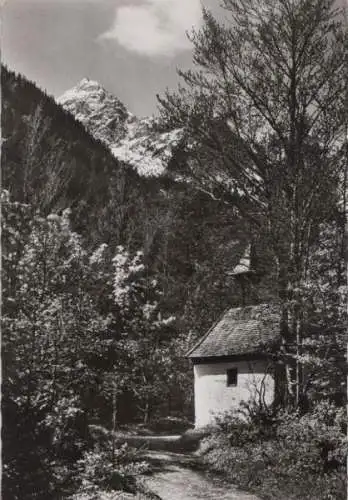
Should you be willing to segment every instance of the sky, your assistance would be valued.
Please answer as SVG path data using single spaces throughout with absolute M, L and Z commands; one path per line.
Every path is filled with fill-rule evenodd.
M 125 103 L 131 112 L 141 116 L 155 113 L 157 108 L 156 93 L 163 94 L 166 88 L 176 88 L 178 80 L 176 68 L 189 68 L 192 63 L 192 49 L 185 32 L 201 25 L 201 0 L 5 0 L 2 10 L 2 61 L 11 69 L 23 74 L 51 95 L 57 97 L 86 77 L 96 80 Z M 215 10 L 219 9 L 219 0 L 204 0 L 204 5 Z
M 221 0 L 0 0 L 2 25 L 1 56 L 3 62 L 11 69 L 21 73 L 52 95 L 58 97 L 85 77 L 96 80 L 121 100 L 130 111 L 140 116 L 156 113 L 157 106 L 156 93 L 162 95 L 167 87 L 176 89 L 179 79 L 176 72 L 177 68 L 188 69 L 192 64 L 192 50 L 185 32 L 201 25 L 201 9 L 202 3 L 218 16 L 222 12 L 219 6 Z M 338 4 L 344 5 L 348 0 L 337 0 Z

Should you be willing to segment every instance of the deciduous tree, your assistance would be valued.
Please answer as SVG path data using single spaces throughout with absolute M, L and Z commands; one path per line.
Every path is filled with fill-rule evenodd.
M 204 23 L 201 29 L 192 33 L 194 70 L 179 72 L 184 84 L 174 93 L 168 91 L 159 101 L 163 120 L 167 125 L 184 128 L 181 147 L 181 171 L 194 183 L 239 209 L 253 223 L 255 231 L 265 233 L 272 252 L 277 273 L 277 296 L 283 306 L 281 326 L 284 359 L 287 367 L 286 400 L 297 404 L 301 397 L 301 366 L 292 362 L 294 352 L 299 353 L 303 334 L 301 285 L 305 281 L 310 250 L 318 235 L 318 225 L 331 217 L 337 206 L 337 186 L 342 178 L 345 116 L 344 102 L 345 94 L 344 68 L 347 51 L 342 12 L 335 10 L 333 0 L 224 0 L 225 20 L 219 23 L 207 9 L 203 11 Z

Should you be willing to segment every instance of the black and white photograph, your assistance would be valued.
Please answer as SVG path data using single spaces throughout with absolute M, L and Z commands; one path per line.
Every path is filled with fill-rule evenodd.
M 348 0 L 1 0 L 1 499 L 9 500 L 347 500 L 348 205 Z

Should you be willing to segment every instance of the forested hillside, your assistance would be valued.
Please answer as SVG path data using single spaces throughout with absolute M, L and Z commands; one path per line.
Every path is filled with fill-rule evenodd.
M 70 208 L 72 229 L 81 235 L 86 246 L 93 249 L 104 242 L 113 248 L 121 244 L 132 251 L 143 250 L 152 271 L 161 276 L 161 284 L 167 297 L 175 295 L 174 311 L 182 318 L 188 296 L 192 299 L 192 292 L 202 287 L 201 279 L 222 280 L 220 286 L 221 295 L 230 294 L 230 283 L 226 283 L 227 270 L 231 270 L 244 250 L 244 246 L 237 243 L 249 240 L 248 227 L 240 221 L 233 210 L 187 184 L 175 183 L 169 175 L 150 179 L 141 177 L 131 168 L 115 159 L 107 148 L 88 134 L 83 126 L 32 83 L 4 68 L 2 72 L 3 111 L 3 188 L 9 191 L 11 201 L 29 204 L 34 212 L 38 210 L 43 216 Z M 207 286 L 200 296 L 205 304 L 204 311 L 209 303 Z M 188 327 L 197 330 L 197 324 L 193 321 Z M 213 319 L 208 317 L 206 325 Z
M 117 161 L 106 148 L 87 133 L 82 125 L 56 105 L 55 101 L 23 77 L 3 68 L 2 73 L 2 89 L 3 105 L 2 109 L 3 165 L 3 187 L 11 192 L 11 197 L 16 201 L 28 203 L 45 214 L 70 207 L 75 228 L 95 245 L 98 241 L 109 242 L 113 238 L 118 241 L 122 232 L 124 238 L 131 238 L 126 228 L 130 220 L 136 219 L 139 211 L 134 212 L 134 205 L 131 200 L 137 199 L 140 204 L 146 196 L 151 196 L 151 187 L 141 183 L 133 171 Z M 155 193 L 159 187 L 153 186 Z

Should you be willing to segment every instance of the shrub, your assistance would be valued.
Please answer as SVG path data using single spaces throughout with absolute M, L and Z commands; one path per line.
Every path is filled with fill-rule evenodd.
M 326 402 L 322 402 L 314 408 L 312 412 L 304 415 L 282 411 L 263 424 L 261 419 L 241 419 L 237 412 L 217 419 L 216 425 L 211 431 L 209 436 L 201 443 L 200 452 L 206 464 L 216 472 L 222 473 L 243 488 L 252 490 L 269 499 L 287 498 L 292 499 L 317 498 L 321 500 L 346 499 L 346 466 L 347 446 L 345 412 L 343 408 L 337 408 Z
M 271 413 L 264 413 L 262 409 L 259 416 L 258 416 L 255 408 L 245 404 L 241 409 L 230 412 L 223 413 L 215 417 L 215 425 L 210 428 L 210 435 L 223 434 L 226 438 L 231 446 L 242 447 L 249 443 L 255 443 L 275 436 L 276 417 L 271 415 Z
M 132 493 L 136 493 L 138 489 L 137 478 L 142 474 L 149 471 L 149 464 L 141 459 L 138 450 L 129 446 L 125 443 L 118 447 L 113 446 L 111 433 L 107 431 L 104 439 L 96 442 L 93 450 L 85 452 L 83 458 L 78 462 L 78 466 L 80 479 L 80 487 L 76 495 L 85 495 L 92 497 L 100 492 L 121 491 Z
M 284 458 L 294 456 L 298 465 L 299 473 L 310 470 L 316 473 L 324 473 L 328 471 L 345 467 L 345 460 L 347 453 L 347 441 L 345 431 L 345 413 L 343 408 L 335 408 L 335 406 L 324 401 L 317 405 L 311 413 L 303 415 L 283 413 L 279 417 L 277 429 L 277 441 L 283 445 L 284 450 Z

